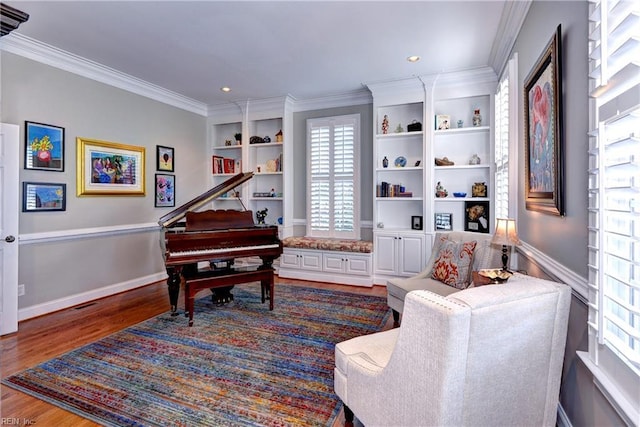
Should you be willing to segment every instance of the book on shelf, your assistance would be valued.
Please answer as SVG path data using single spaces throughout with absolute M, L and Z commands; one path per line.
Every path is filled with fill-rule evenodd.
M 383 182 L 376 186 L 376 197 L 413 197 L 413 193 L 405 191 L 403 186 L 399 184 L 392 184 L 387 182 Z

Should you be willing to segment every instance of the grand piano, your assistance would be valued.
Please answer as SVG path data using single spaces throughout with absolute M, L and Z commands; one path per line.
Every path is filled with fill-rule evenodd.
M 206 204 L 235 189 L 253 177 L 253 172 L 245 172 L 234 176 L 160 218 L 158 223 L 162 228 L 161 244 L 168 276 L 167 282 L 172 315 L 177 315 L 177 304 L 181 282 L 191 280 L 211 284 L 212 298 L 216 304 L 225 304 L 233 299 L 231 292 L 234 283 L 243 283 L 248 277 L 243 269 L 235 269 L 234 260 L 241 257 L 259 257 L 263 263 L 258 269 L 273 275 L 272 262 L 283 253 L 282 243 L 279 239 L 277 226 L 254 223 L 252 210 L 208 210 L 197 212 Z M 203 262 L 210 267 L 204 273 L 198 268 L 198 264 Z M 271 294 L 271 308 L 273 308 L 273 298 Z M 194 315 L 192 306 L 190 316 Z M 265 297 L 263 288 L 263 303 Z

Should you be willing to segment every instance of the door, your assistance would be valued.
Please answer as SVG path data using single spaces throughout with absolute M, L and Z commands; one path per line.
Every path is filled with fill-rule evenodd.
M 18 222 L 19 196 L 19 126 L 1 123 L 0 124 L 0 236 L 0 336 L 17 331 L 18 327 Z

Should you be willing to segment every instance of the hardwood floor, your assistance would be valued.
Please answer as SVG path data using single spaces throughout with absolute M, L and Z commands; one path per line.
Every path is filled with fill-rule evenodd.
M 6 377 L 109 335 L 130 326 L 167 311 L 169 306 L 166 283 L 162 281 L 133 290 L 29 320 L 21 322 L 17 333 L 0 338 L 1 372 L 2 379 Z M 35 424 L 39 427 L 80 427 L 97 426 L 98 424 L 8 387 L 0 386 L 0 414 L 3 424 L 11 423 L 17 425 Z M 281 283 L 346 291 L 371 295 L 386 296 L 386 288 L 382 286 L 366 287 L 338 285 L 287 279 L 279 279 L 276 275 L 276 286 Z M 335 426 L 342 425 L 342 413 L 336 420 Z M 183 307 L 183 301 L 180 297 L 180 311 Z M 391 327 L 391 319 L 385 327 Z

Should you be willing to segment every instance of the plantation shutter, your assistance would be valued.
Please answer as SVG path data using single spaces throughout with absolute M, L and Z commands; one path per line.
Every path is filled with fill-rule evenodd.
M 589 44 L 590 92 L 589 172 L 589 354 L 580 357 L 588 357 L 593 366 L 592 370 L 599 386 L 606 389 L 619 413 L 632 424 L 640 421 L 640 302 L 640 3 L 634 0 L 622 1 L 602 0 L 590 2 L 590 40 Z M 604 374 L 606 381 L 597 380 L 599 372 Z
M 359 188 L 356 175 L 357 169 L 357 148 L 359 144 L 359 115 L 352 115 L 320 119 L 312 119 L 308 121 L 308 182 L 309 193 L 307 223 L 307 235 L 314 237 L 325 237 L 355 239 L 359 238 L 358 206 Z
M 509 122 L 509 77 L 507 72 L 499 84 L 495 97 L 495 141 L 494 145 L 495 171 L 495 218 L 509 218 Z

